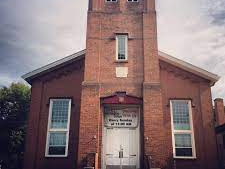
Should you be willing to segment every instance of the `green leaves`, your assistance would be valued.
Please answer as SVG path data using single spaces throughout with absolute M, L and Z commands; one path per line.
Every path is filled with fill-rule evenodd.
M 24 152 L 25 134 L 26 129 L 27 117 L 29 111 L 30 97 L 31 92 L 29 87 L 21 83 L 12 83 L 10 87 L 4 87 L 0 89 L 0 139 L 4 141 L 0 145 L 0 149 L 3 150 L 0 154 L 0 162 L 2 159 L 5 165 L 6 165 L 7 169 L 22 169 L 23 157 Z
M 27 86 L 21 83 L 12 83 L 10 87 L 9 88 L 3 87 L 5 88 L 0 89 L 0 121 L 3 120 L 11 121 L 13 120 L 22 121 L 27 119 L 27 114 L 29 110 L 30 94 L 30 88 Z
M 10 136 L 9 152 L 12 153 L 16 153 L 22 151 L 24 147 L 23 146 L 23 145 L 25 138 L 24 139 L 25 135 L 25 126 L 21 126 L 23 127 L 20 127 L 16 129 L 11 130 L 10 133 L 9 138 Z

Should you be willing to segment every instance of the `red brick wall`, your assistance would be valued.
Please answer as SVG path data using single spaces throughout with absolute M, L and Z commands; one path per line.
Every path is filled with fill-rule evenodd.
M 57 169 L 66 168 L 81 168 L 83 164 L 83 159 L 90 153 L 99 153 L 99 164 L 98 168 L 101 168 L 102 136 L 102 130 L 103 108 L 100 103 L 100 97 L 113 95 L 116 91 L 126 91 L 127 94 L 143 98 L 142 116 L 141 125 L 142 133 L 141 137 L 143 150 L 142 155 L 146 154 L 151 156 L 152 167 L 168 169 L 216 169 L 216 156 L 215 135 L 212 120 L 213 120 L 211 96 L 209 82 L 194 75 L 181 70 L 163 62 L 159 64 L 157 44 L 156 17 L 154 0 L 142 0 L 138 3 L 128 4 L 126 0 L 121 0 L 110 5 L 106 5 L 104 0 L 93 0 L 89 8 L 87 30 L 87 48 L 85 60 L 85 69 L 83 75 L 82 66 L 78 69 L 73 69 L 76 63 L 42 77 L 33 81 L 31 111 L 28 133 L 25 169 L 42 169 L 53 168 Z M 72 109 L 71 132 L 69 151 L 69 157 L 57 159 L 49 158 L 44 157 L 46 134 L 47 128 L 48 106 L 46 106 L 50 97 L 59 97 L 66 97 L 73 96 L 75 105 Z M 178 160 L 174 161 L 172 157 L 172 142 L 170 114 L 168 104 L 169 98 L 185 98 L 192 99 L 193 103 L 193 115 L 197 155 L 197 159 L 193 160 Z M 129 38 L 128 45 L 128 62 L 122 63 L 116 62 L 115 49 L 116 44 L 115 37 L 115 32 L 124 33 L 128 33 Z M 128 78 L 116 78 L 115 68 L 118 66 L 128 67 Z M 81 61 L 76 64 L 84 65 Z
M 225 109 L 223 99 L 219 98 L 218 98 L 214 100 L 215 105 L 215 109 L 216 123 L 217 126 L 225 124 Z
M 153 101 L 150 97 L 150 102 L 162 101 L 163 115 L 159 117 L 164 120 L 160 121 L 155 119 L 159 119 L 158 114 L 149 115 L 147 109 L 143 114 L 145 124 L 141 123 L 142 135 L 144 131 L 151 131 L 149 126 L 153 123 L 157 126 L 160 126 L 162 137 L 157 139 L 150 135 L 149 140 L 145 144 L 145 152 L 152 156 L 154 152 L 159 159 L 152 164 L 161 165 L 160 160 L 164 161 L 165 156 L 168 157 L 163 167 L 170 169 L 176 168 L 189 169 L 214 169 L 217 164 L 216 158 L 215 135 L 212 123 L 213 119 L 210 89 L 208 82 L 198 77 L 174 67 L 164 62 L 160 62 L 161 70 L 160 74 L 161 76 L 162 97 L 154 92 L 150 94 L 155 96 Z M 60 70 L 42 77 L 34 81 L 32 85 L 32 96 L 31 111 L 29 121 L 26 152 L 25 157 L 25 169 L 45 169 L 53 167 L 57 169 L 70 168 L 76 168 L 77 151 L 78 136 L 81 83 L 83 79 L 82 70 L 71 70 L 74 65 L 72 65 Z M 75 100 L 73 100 L 74 105 L 72 111 L 70 130 L 69 158 L 44 158 L 45 149 L 48 113 L 48 101 L 50 97 L 71 97 Z M 193 160 L 178 160 L 174 161 L 172 157 L 172 147 L 171 124 L 169 102 L 171 98 L 191 99 L 193 106 L 193 116 L 197 159 Z M 80 130 L 80 134 L 86 135 L 86 139 L 80 139 L 80 144 L 87 148 L 85 153 L 99 151 L 99 164 L 101 164 L 102 125 L 103 113 L 102 106 L 99 116 L 95 117 L 95 113 L 87 113 L 83 122 L 91 127 L 87 130 Z M 122 88 L 117 88 L 114 84 L 108 85 L 100 88 L 101 93 L 107 95 L 119 90 L 124 90 L 137 96 L 141 95 L 141 89 L 137 86 Z M 92 108 L 92 112 L 96 111 L 94 106 L 95 100 L 99 100 L 99 97 L 96 93 L 96 85 L 85 90 L 89 94 L 83 93 L 88 96 L 88 103 L 85 110 L 89 112 L 91 102 Z M 157 147 L 159 139 L 163 139 L 163 147 Z M 158 90 L 158 86 L 150 91 Z M 95 134 L 98 139 L 92 139 Z M 140 91 L 140 93 L 135 93 L 132 91 Z M 144 141 L 143 134 L 140 138 Z M 85 89 L 85 84 L 82 89 Z M 151 151 L 147 152 L 148 148 Z M 158 108 L 156 105 L 156 112 Z M 155 98 L 161 99 L 156 100 Z M 146 98 L 148 98 L 148 93 Z
M 25 156 L 24 169 L 48 169 L 52 168 L 57 169 L 72 169 L 76 168 L 77 151 L 78 143 L 79 122 L 81 90 L 81 83 L 83 80 L 83 71 L 84 59 L 83 59 L 65 67 L 43 76 L 33 81 L 32 86 L 31 108 L 30 110 L 28 127 L 26 139 L 26 149 Z M 69 145 L 68 157 L 64 158 L 45 158 L 45 150 L 47 130 L 48 119 L 49 111 L 49 105 L 48 105 L 50 97 L 71 97 L 73 100 L 72 104 L 70 128 Z
M 161 82 L 163 93 L 164 124 L 164 128 L 166 132 L 166 147 L 164 153 L 167 153 L 170 158 L 168 161 L 170 165 L 170 168 L 185 169 L 217 169 L 217 155 L 214 125 L 213 109 L 212 104 L 211 92 L 210 87 L 208 82 L 194 75 L 181 70 L 163 62 L 161 62 Z M 172 151 L 171 122 L 169 102 L 170 99 L 192 99 L 192 105 L 193 120 L 195 139 L 196 150 L 197 158 L 193 160 L 172 160 Z
M 172 145 L 171 140 L 171 130 L 164 126 L 169 124 L 165 122 L 165 118 L 170 125 L 170 118 L 164 114 L 165 109 L 164 104 L 169 98 L 163 94 L 166 92 L 170 93 L 169 97 L 186 98 L 190 98 L 194 99 L 197 105 L 195 109 L 199 112 L 198 116 L 194 116 L 197 133 L 197 148 L 198 160 L 177 160 L 176 164 L 178 168 L 185 164 L 190 168 L 189 165 L 193 168 L 206 167 L 212 167 L 215 163 L 215 147 L 213 127 L 211 123 L 212 117 L 211 111 L 212 109 L 209 82 L 180 70 L 181 76 L 188 76 L 194 82 L 184 90 L 183 86 L 186 85 L 182 80 L 174 82 L 167 86 L 167 76 L 162 76 L 160 82 L 160 74 L 157 44 L 156 17 L 154 0 L 143 1 L 129 5 L 126 0 L 122 0 L 117 3 L 106 3 L 102 0 L 93 1 L 88 13 L 87 38 L 87 49 L 85 65 L 85 76 L 82 93 L 80 134 L 79 155 L 78 164 L 88 153 L 95 152 L 101 154 L 102 114 L 100 103 L 100 97 L 111 95 L 118 91 L 125 91 L 129 94 L 136 96 L 143 97 L 143 132 L 142 141 L 148 137 L 150 141 L 144 141 L 144 150 L 143 154 L 150 154 L 152 158 L 152 163 L 153 167 L 162 167 L 167 168 L 170 163 L 172 167 L 171 156 Z M 124 63 L 119 63 L 115 61 L 115 33 L 128 33 L 129 38 L 128 45 L 128 62 Z M 118 66 L 128 67 L 128 78 L 116 78 L 115 69 Z M 93 136 L 97 136 L 97 140 L 92 140 Z M 208 141 L 206 135 L 210 135 L 211 137 Z M 99 155 L 99 164 L 102 159 Z M 165 89 L 164 86 L 171 87 Z M 87 144 L 90 140 L 92 144 Z M 92 121 L 86 120 L 91 118 Z M 206 143 L 210 143 L 207 147 Z
M 165 135 L 163 129 L 163 122 L 162 99 L 160 83 L 158 54 L 157 43 L 156 19 L 155 4 L 154 0 L 143 0 L 138 3 L 129 3 L 125 0 L 121 0 L 116 3 L 105 3 L 105 0 L 93 0 L 88 13 L 87 36 L 87 49 L 85 63 L 85 76 L 83 84 L 81 104 L 79 153 L 78 166 L 88 153 L 95 152 L 101 154 L 101 129 L 102 114 L 100 104 L 100 97 L 108 96 L 113 94 L 117 91 L 125 91 L 129 94 L 143 98 L 144 122 L 144 137 L 148 137 L 154 141 L 144 144 L 145 149 L 145 153 L 151 153 L 153 161 L 153 167 L 159 167 L 165 165 L 166 156 L 157 152 L 164 151 L 164 145 Z M 122 63 L 116 62 L 116 48 L 115 33 L 128 33 L 129 38 L 128 43 L 128 62 Z M 128 78 L 116 78 L 115 68 L 119 66 L 128 67 Z M 92 136 L 97 136 L 100 140 L 92 140 Z M 91 142 L 91 144 L 86 143 Z

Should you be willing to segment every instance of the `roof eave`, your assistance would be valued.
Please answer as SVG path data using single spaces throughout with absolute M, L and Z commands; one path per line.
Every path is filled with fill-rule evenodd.
M 163 52 L 159 51 L 158 53 L 159 57 L 159 59 L 177 67 L 192 73 L 205 79 L 209 81 L 211 86 L 215 86 L 213 85 L 221 78 L 217 75 L 212 73 L 188 63 L 174 57 Z M 47 73 L 59 68 L 79 59 L 84 58 L 86 51 L 86 49 L 76 53 L 59 60 L 54 62 L 35 70 L 28 73 L 22 76 L 22 78 L 28 82 L 30 84 L 31 84 L 33 79 L 39 76 Z
M 159 51 L 159 59 L 166 62 L 171 64 L 182 69 L 192 73 L 205 79 L 209 81 L 211 86 L 214 86 L 215 84 L 220 78 L 218 75 L 214 74 L 203 69 L 195 66 L 189 63 L 185 62 L 182 60 L 176 58 L 163 52 Z
M 41 75 L 45 74 L 59 68 L 64 66 L 70 63 L 78 60 L 84 58 L 86 50 L 81 50 L 83 51 L 80 51 L 76 53 L 61 59 L 49 64 L 42 67 L 34 70 L 28 73 L 23 75 L 22 78 L 30 84 L 32 84 L 32 80 L 37 77 Z

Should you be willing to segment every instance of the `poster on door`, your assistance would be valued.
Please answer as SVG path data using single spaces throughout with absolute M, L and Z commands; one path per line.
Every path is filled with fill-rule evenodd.
M 138 108 L 105 108 L 104 120 L 105 126 L 105 127 L 109 127 L 126 128 L 134 128 L 138 126 L 138 122 L 139 110 Z

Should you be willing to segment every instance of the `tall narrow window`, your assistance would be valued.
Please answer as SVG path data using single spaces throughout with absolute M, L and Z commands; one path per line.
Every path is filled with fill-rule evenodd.
M 128 59 L 127 48 L 128 39 L 127 35 L 117 35 L 116 38 L 116 52 L 117 60 L 120 61 L 126 60 Z
M 171 123 L 172 128 L 173 152 L 174 158 L 196 158 L 195 143 L 194 138 L 193 123 L 192 116 L 192 112 L 191 101 L 187 100 L 173 100 L 170 102 L 171 108 Z
M 71 99 L 51 99 L 50 101 L 49 116 L 48 125 L 48 129 L 46 145 L 46 151 L 45 155 L 48 157 L 66 157 L 68 154 L 68 150 L 69 130 L 70 119 L 71 109 Z

